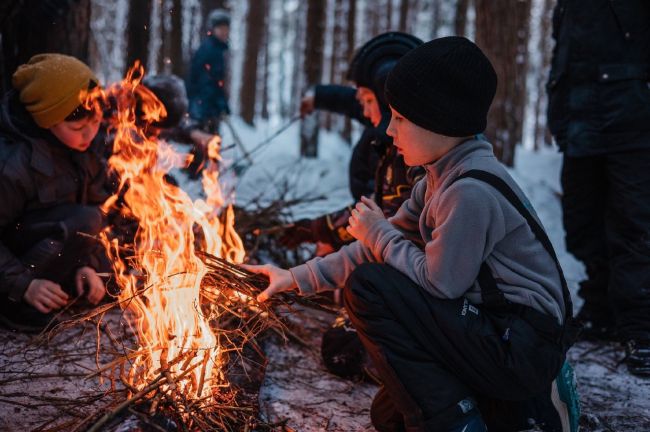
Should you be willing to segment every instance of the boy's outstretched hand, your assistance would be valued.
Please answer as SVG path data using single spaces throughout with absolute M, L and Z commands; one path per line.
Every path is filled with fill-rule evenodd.
M 268 276 L 270 282 L 268 288 L 267 288 L 257 296 L 257 301 L 261 303 L 267 300 L 274 295 L 281 292 L 292 290 L 297 288 L 297 285 L 291 273 L 288 271 L 272 265 L 242 265 L 243 268 L 254 273 L 258 273 Z
M 355 238 L 363 243 L 371 227 L 381 220 L 385 219 L 383 212 L 373 200 L 362 196 L 361 201 L 357 203 L 355 207 L 352 211 L 349 220 L 349 225 L 346 230 Z
M 99 303 L 106 293 L 105 285 L 94 269 L 86 266 L 78 269 L 75 276 L 75 284 L 78 295 L 85 295 L 90 303 L 95 305 Z

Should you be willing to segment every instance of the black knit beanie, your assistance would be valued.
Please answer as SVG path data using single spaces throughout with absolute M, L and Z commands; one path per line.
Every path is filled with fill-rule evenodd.
M 400 58 L 414 48 L 423 43 L 420 39 L 410 34 L 399 32 L 388 32 L 376 36 L 357 49 L 348 69 L 347 79 L 354 82 L 359 87 L 367 87 L 374 92 L 382 108 L 388 110 L 384 94 L 385 82 L 389 72 Z
M 488 110 L 496 92 L 497 75 L 489 60 L 475 44 L 463 37 L 453 36 L 435 39 L 416 48 L 400 59 L 388 76 L 386 83 L 385 94 L 390 105 L 408 120 L 421 127 L 439 134 L 452 137 L 461 137 L 474 135 L 483 132 L 486 127 Z

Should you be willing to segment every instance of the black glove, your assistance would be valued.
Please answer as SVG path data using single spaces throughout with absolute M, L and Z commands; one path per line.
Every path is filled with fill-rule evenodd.
M 286 228 L 279 239 L 280 244 L 288 248 L 294 248 L 303 243 L 314 243 L 317 241 L 314 236 L 313 221 L 309 219 L 301 219 Z

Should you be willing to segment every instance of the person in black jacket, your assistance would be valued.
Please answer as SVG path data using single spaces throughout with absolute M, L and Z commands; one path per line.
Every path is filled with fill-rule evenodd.
M 628 369 L 634 374 L 650 375 L 650 169 L 650 13 L 650 3 L 645 0 L 614 1 L 606 0 L 560 0 L 555 8 L 553 20 L 553 34 L 556 41 L 548 87 L 549 100 L 548 115 L 549 126 L 564 156 L 562 174 L 563 195 L 562 202 L 567 249 L 585 264 L 588 278 L 581 283 L 579 294 L 585 301 L 578 315 L 585 325 L 584 335 L 588 338 L 603 339 L 616 337 L 626 344 Z
M 86 65 L 73 57 L 57 54 L 42 54 L 33 57 L 16 71 L 12 79 L 13 89 L 4 97 L 0 112 L 0 195 L 3 199 L 0 208 L 0 320 L 12 328 L 24 331 L 37 331 L 45 328 L 52 318 L 52 312 L 68 304 L 73 296 L 84 296 L 95 305 L 105 296 L 105 286 L 95 270 L 101 265 L 101 247 L 93 240 L 77 233 L 96 235 L 102 229 L 103 219 L 98 205 L 106 199 L 104 170 L 100 155 L 101 146 L 93 141 L 101 124 L 101 109 L 90 102 L 97 80 Z
M 230 15 L 224 9 L 214 9 L 207 18 L 208 36 L 203 41 L 191 60 L 190 71 L 186 81 L 187 93 L 189 100 L 189 113 L 192 118 L 199 122 L 205 131 L 211 133 L 218 133 L 221 116 L 230 113 L 225 86 L 228 67 L 228 41 L 230 25 Z
M 302 115 L 310 113 L 315 109 L 323 109 L 349 116 L 361 122 L 366 127 L 353 151 L 349 167 L 350 187 L 353 198 L 358 202 L 362 196 L 371 197 L 381 207 L 387 217 L 393 215 L 403 201 L 409 197 L 413 185 L 424 173 L 420 168 L 408 168 L 392 144 L 392 139 L 386 135 L 386 128 L 390 119 L 390 111 L 384 95 L 384 85 L 387 75 L 399 59 L 410 50 L 420 45 L 422 41 L 411 35 L 398 32 L 388 32 L 375 37 L 358 49 L 350 65 L 348 79 L 355 83 L 356 87 L 333 85 L 319 85 L 314 88 L 314 94 L 303 98 L 301 109 Z M 282 239 L 287 246 L 294 247 L 303 242 L 319 242 L 330 246 L 334 250 L 353 240 L 346 229 L 351 210 L 350 206 L 314 219 L 301 219 L 286 231 Z

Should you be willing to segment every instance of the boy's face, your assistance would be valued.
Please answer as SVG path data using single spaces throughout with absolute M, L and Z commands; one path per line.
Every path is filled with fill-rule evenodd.
M 378 126 L 381 120 L 381 111 L 376 97 L 373 91 L 368 88 L 364 87 L 359 87 L 356 94 L 356 97 L 363 109 L 363 113 L 364 117 L 368 118 L 374 127 Z
M 101 115 L 97 113 L 93 116 L 75 121 L 64 121 L 56 124 L 49 129 L 55 137 L 59 139 L 63 144 L 72 149 L 81 152 L 86 151 L 97 134 L 100 125 Z
M 386 133 L 393 138 L 393 144 L 404 159 L 406 165 L 411 166 L 418 166 L 427 164 L 436 161 L 462 140 L 461 139 L 448 137 L 432 132 L 417 125 L 408 120 L 391 107 L 391 120 Z
M 230 28 L 229 25 L 228 25 L 222 24 L 224 25 L 219 25 L 213 28 L 212 31 L 213 36 L 223 42 L 227 42 L 229 37 L 229 32 Z

